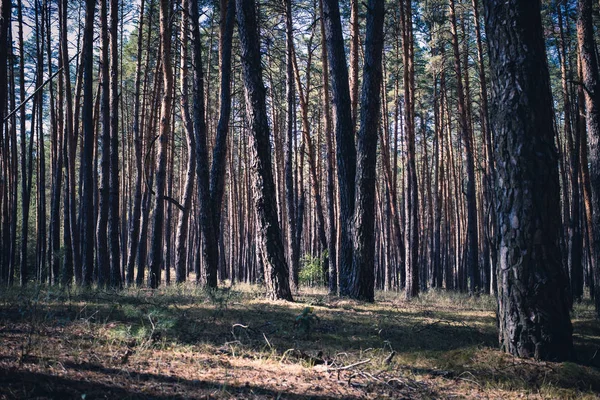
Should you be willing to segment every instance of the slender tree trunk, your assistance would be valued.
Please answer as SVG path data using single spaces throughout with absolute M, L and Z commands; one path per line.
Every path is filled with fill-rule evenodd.
M 416 149 L 414 102 L 414 59 L 412 21 L 412 9 L 410 0 L 406 0 L 401 6 L 402 36 L 404 71 L 403 79 L 404 83 L 405 129 L 407 144 L 407 181 L 405 197 L 406 209 L 408 219 L 407 224 L 407 232 L 405 236 L 406 246 L 406 282 L 405 297 L 409 299 L 417 296 L 419 292 L 419 227 L 418 194 L 418 184 L 416 166 Z
M 118 47 L 119 0 L 110 0 L 110 24 L 109 28 L 110 64 L 110 148 L 109 207 L 108 234 L 109 240 L 110 262 L 110 285 L 113 287 L 121 287 L 122 283 L 121 276 L 121 256 L 119 227 L 120 225 L 120 209 L 119 150 L 119 81 L 118 72 L 119 68 Z
M 142 178 L 143 172 L 142 153 L 143 149 L 142 142 L 143 139 L 140 130 L 140 105 L 141 101 L 140 96 L 142 68 L 142 54 L 143 34 L 145 10 L 144 11 L 145 0 L 141 0 L 140 9 L 140 14 L 138 27 L 137 54 L 137 59 L 135 76 L 134 97 L 133 128 L 132 126 L 135 157 L 135 184 L 131 222 L 129 229 L 129 245 L 126 272 L 126 280 L 128 285 L 132 285 L 134 281 L 135 264 L 140 235 L 140 226 L 142 199 Z M 145 83 L 144 90 L 148 86 Z M 147 48 L 147 55 L 150 53 Z M 149 36 L 151 30 L 149 29 Z
M 289 285 L 289 271 L 285 258 L 280 227 L 277 218 L 275 189 L 272 172 L 270 149 L 270 135 L 265 102 L 265 90 L 262 78 L 262 71 L 260 57 L 260 41 L 256 19 L 256 8 L 254 0 L 236 0 L 237 16 L 242 52 L 242 67 L 245 85 L 246 100 L 246 108 L 249 124 L 252 130 L 251 137 L 252 141 L 251 152 L 255 206 L 259 228 L 259 246 L 264 267 L 268 296 L 273 299 L 293 300 Z
M 181 6 L 184 11 L 182 15 L 180 38 L 181 42 L 181 65 L 180 74 L 181 96 L 180 100 L 184 127 L 186 135 L 187 155 L 186 177 L 184 186 L 183 203 L 184 209 L 180 211 L 180 218 L 177 230 L 176 243 L 176 282 L 179 283 L 186 281 L 186 248 L 194 182 L 194 174 L 196 162 L 195 157 L 196 148 L 193 123 L 190 116 L 188 98 L 189 100 L 188 61 L 188 51 L 187 47 L 188 43 L 189 21 L 187 14 L 190 8 L 188 0 L 182 0 Z
M 171 63 L 171 9 L 169 0 L 160 0 L 160 28 L 161 46 L 162 74 L 163 88 L 161 106 L 158 155 L 156 167 L 155 190 L 155 202 L 153 216 L 153 227 L 150 251 L 149 270 L 149 286 L 156 289 L 161 283 L 161 270 L 164 259 L 163 249 L 164 219 L 165 204 L 164 200 L 167 168 L 167 154 L 171 129 L 173 81 L 173 71 Z
M 220 112 L 216 135 L 215 144 L 213 149 L 210 182 L 211 207 L 213 215 L 213 223 L 215 235 L 220 237 L 221 213 L 221 209 L 223 201 L 225 182 L 225 170 L 227 154 L 227 143 L 229 128 L 229 124 L 231 113 L 231 84 L 233 31 L 235 23 L 235 0 L 221 0 L 221 14 L 222 22 L 220 36 L 220 47 L 221 51 L 220 68 Z
M 338 289 L 337 253 L 336 250 L 336 222 L 335 201 L 334 166 L 335 158 L 330 107 L 329 76 L 329 63 L 325 38 L 325 30 L 322 0 L 319 0 L 319 11 L 321 35 L 322 81 L 323 86 L 322 93 L 322 99 L 324 126 L 327 152 L 327 189 L 328 215 L 329 231 L 328 236 L 330 265 L 329 266 L 329 294 L 336 294 Z
M 200 222 L 202 233 L 202 251 L 204 267 L 204 284 L 210 288 L 217 288 L 218 256 L 218 238 L 215 232 L 214 221 L 211 208 L 210 196 L 208 155 L 207 144 L 208 140 L 205 116 L 204 91 L 204 81 L 200 33 L 198 21 L 198 0 L 194 0 L 191 11 L 194 76 L 194 121 L 196 148 L 196 168 Z
M 100 106 L 100 118 L 102 127 L 99 145 L 100 155 L 100 163 L 98 219 L 96 232 L 97 248 L 98 270 L 98 284 L 104 287 L 108 286 L 110 281 L 110 255 L 108 245 L 108 240 L 107 229 L 109 209 L 110 149 L 110 95 L 109 68 L 108 13 L 107 0 L 100 0 L 100 18 L 102 46 L 100 64 L 101 95 Z
M 360 49 L 359 38 L 359 20 L 358 16 L 359 12 L 359 0 L 350 0 L 350 68 L 350 82 L 349 80 L 350 90 L 352 120 L 353 126 L 356 130 L 356 124 L 358 115 L 359 89 L 359 53 Z
M 287 213 L 288 249 L 288 258 L 291 271 L 290 275 L 292 289 L 298 290 L 298 278 L 300 255 L 300 245 L 296 235 L 296 225 L 303 222 L 297 219 L 293 170 L 293 156 L 294 158 L 293 146 L 295 131 L 294 131 L 296 99 L 294 78 L 293 53 L 293 32 L 291 0 L 285 0 L 285 7 L 286 37 L 286 98 L 287 108 L 285 152 L 285 186 Z
M 577 31 L 578 45 L 582 68 L 586 110 L 587 137 L 589 145 L 589 167 L 592 199 L 592 248 L 595 255 L 600 254 L 600 77 L 594 39 L 594 31 L 592 19 L 592 0 L 578 0 L 577 15 Z M 600 272 L 597 267 L 594 275 L 595 287 L 599 287 L 600 281 Z M 595 295 L 596 312 L 600 318 L 600 296 Z
M 466 189 L 467 215 L 467 266 L 470 284 L 469 288 L 470 294 L 476 294 L 481 288 L 479 268 L 477 211 L 475 173 L 475 164 L 473 150 L 473 140 L 469 122 L 467 104 L 465 98 L 465 91 L 463 85 L 463 79 L 460 58 L 455 6 L 455 0 L 450 0 L 450 11 L 452 39 L 452 43 L 454 54 L 454 66 L 457 78 L 457 88 L 458 102 L 459 122 L 463 144 L 465 151 L 467 179 Z
M 82 53 L 83 73 L 83 111 L 82 115 L 83 135 L 83 148 L 81 156 L 81 166 L 82 170 L 80 211 L 81 219 L 82 267 L 83 285 L 91 285 L 94 262 L 94 226 L 95 222 L 94 211 L 94 188 L 93 171 L 94 135 L 93 113 L 94 103 L 92 87 L 93 79 L 93 44 L 95 0 L 86 0 L 85 24 Z

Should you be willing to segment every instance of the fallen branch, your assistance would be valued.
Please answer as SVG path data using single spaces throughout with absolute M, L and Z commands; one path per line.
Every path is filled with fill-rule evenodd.
M 356 367 L 362 365 L 369 363 L 372 359 L 368 358 L 370 359 L 363 360 L 346 366 L 335 368 L 331 368 L 327 370 L 329 371 L 337 371 L 348 370 Z

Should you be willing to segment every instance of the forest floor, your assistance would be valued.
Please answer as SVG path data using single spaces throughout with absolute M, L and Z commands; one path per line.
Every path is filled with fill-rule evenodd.
M 0 295 L 0 399 L 184 399 L 285 399 L 365 399 L 376 398 L 417 399 L 600 398 L 600 323 L 594 320 L 593 304 L 588 300 L 576 305 L 573 313 L 574 339 L 578 358 L 576 362 L 553 363 L 516 359 L 498 351 L 493 297 L 483 296 L 475 298 L 451 293 L 429 292 L 408 303 L 399 293 L 378 293 L 375 305 L 327 296 L 323 290 L 305 289 L 296 294 L 294 303 L 266 301 L 260 288 L 241 285 L 208 293 L 189 284 L 156 290 L 130 289 L 116 292 L 29 288 L 24 291 L 14 289 Z

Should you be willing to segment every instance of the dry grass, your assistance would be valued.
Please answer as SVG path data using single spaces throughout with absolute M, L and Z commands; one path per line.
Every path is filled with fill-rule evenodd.
M 271 398 L 314 399 L 405 398 L 409 399 L 468 398 L 524 398 L 541 399 L 600 398 L 600 324 L 594 320 L 594 309 L 589 301 L 577 305 L 573 315 L 578 359 L 576 363 L 546 363 L 515 359 L 496 350 L 494 298 L 431 291 L 408 303 L 397 293 L 378 293 L 375 305 L 327 296 L 321 289 L 306 289 L 297 294 L 295 303 L 265 301 L 261 288 L 242 285 L 209 293 L 189 284 L 154 291 L 133 289 L 116 292 L 29 288 L 23 292 L 15 290 L 3 293 L 0 300 L 0 398 L 131 398 L 139 399 L 196 398 Z M 297 318 L 308 305 L 317 318 Z

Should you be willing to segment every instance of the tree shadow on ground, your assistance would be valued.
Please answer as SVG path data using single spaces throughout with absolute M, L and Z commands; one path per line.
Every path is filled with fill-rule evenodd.
M 152 399 L 156 400 L 179 399 L 238 398 L 242 399 L 263 398 L 282 398 L 296 400 L 312 399 L 316 400 L 337 399 L 330 396 L 304 395 L 283 390 L 279 391 L 270 389 L 247 383 L 243 385 L 228 385 L 224 387 L 221 383 L 202 380 L 188 380 L 162 374 L 140 373 L 111 368 L 107 368 L 97 365 L 84 363 L 75 365 L 65 364 L 64 368 L 91 371 L 105 375 L 96 380 L 91 381 L 36 372 L 0 369 L 0 397 L 10 399 L 36 398 L 41 399 L 104 399 L 108 398 L 123 399 Z M 344 396 L 350 400 L 357 398 Z M 113 379 L 119 376 L 119 380 Z

